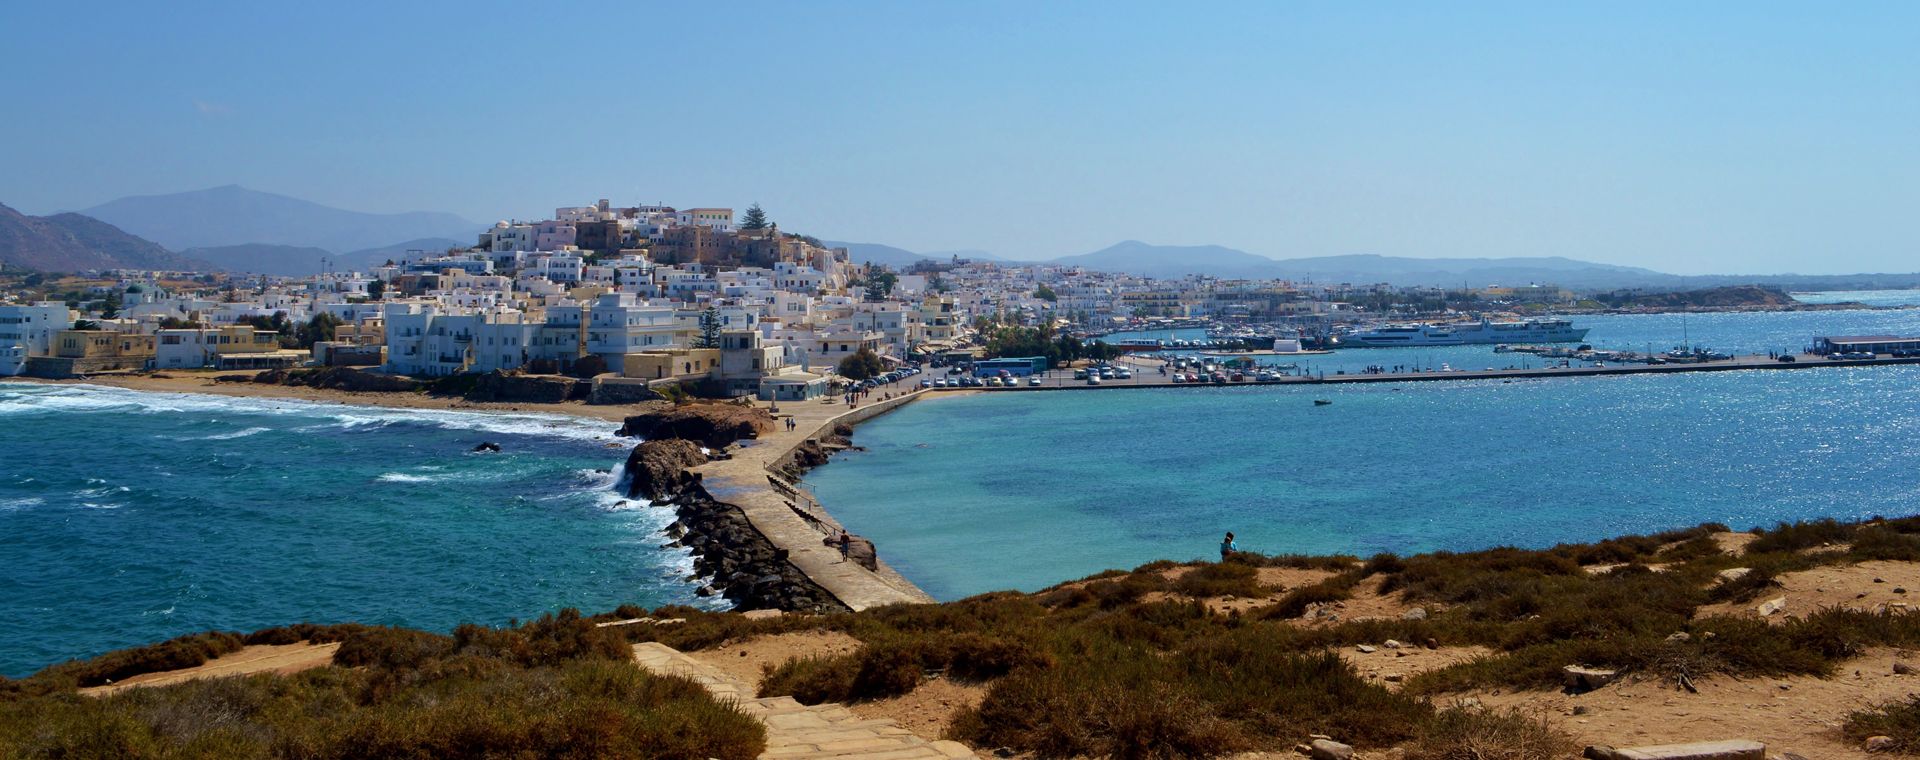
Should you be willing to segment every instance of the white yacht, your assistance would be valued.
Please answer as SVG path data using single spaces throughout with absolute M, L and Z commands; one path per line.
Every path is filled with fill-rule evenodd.
M 1461 345 L 1578 342 L 1587 334 L 1589 328 L 1574 328 L 1570 321 L 1562 319 L 1531 319 L 1517 322 L 1495 322 L 1484 320 L 1476 322 L 1433 324 L 1390 324 L 1342 336 L 1339 343 L 1344 347 L 1441 346 Z

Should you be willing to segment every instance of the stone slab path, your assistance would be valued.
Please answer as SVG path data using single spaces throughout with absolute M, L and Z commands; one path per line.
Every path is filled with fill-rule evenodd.
M 977 757 L 970 749 L 957 742 L 944 740 L 930 741 L 887 719 L 863 719 L 839 704 L 803 705 L 789 697 L 756 698 L 750 686 L 695 658 L 655 642 L 634 645 L 634 657 L 641 666 L 653 672 L 687 677 L 702 684 L 718 699 L 733 702 L 766 724 L 767 746 L 761 758 L 785 760 L 803 760 L 811 758 L 845 758 L 851 760 L 954 760 Z

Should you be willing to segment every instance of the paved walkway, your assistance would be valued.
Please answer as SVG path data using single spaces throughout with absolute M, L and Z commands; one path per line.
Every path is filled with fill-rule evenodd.
M 929 741 L 887 719 L 863 719 L 839 704 L 803 705 L 789 697 L 756 698 L 749 686 L 698 660 L 656 642 L 634 645 L 635 661 L 652 672 L 689 677 L 705 686 L 717 698 L 735 703 L 767 725 L 767 747 L 761 757 L 794 760 L 813 758 L 846 758 L 852 760 L 944 760 L 977 757 L 968 747 L 950 740 Z
M 837 548 L 827 546 L 823 541 L 842 527 L 806 496 L 782 493 L 792 488 L 772 474 L 769 468 L 785 460 L 791 451 L 810 438 L 814 438 L 841 422 L 853 423 L 909 402 L 920 393 L 908 393 L 911 383 L 903 381 L 883 388 L 872 399 L 887 393 L 902 394 L 891 400 L 870 400 L 851 410 L 844 403 L 786 402 L 779 405 L 780 424 L 775 431 L 739 444 L 731 459 L 714 461 L 693 469 L 714 499 L 740 508 L 754 528 L 777 547 L 787 549 L 793 565 L 848 607 L 857 610 L 897 603 L 930 603 L 934 599 L 881 561 L 877 572 L 842 559 Z M 794 431 L 787 430 L 783 421 L 790 416 L 797 422 Z M 875 549 L 884 556 L 885 545 Z

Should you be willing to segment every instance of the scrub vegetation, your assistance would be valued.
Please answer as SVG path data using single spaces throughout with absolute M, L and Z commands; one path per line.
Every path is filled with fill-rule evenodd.
M 1402 557 L 1269 557 L 1241 552 L 1222 563 L 1153 562 L 1131 570 L 1114 570 L 1033 593 L 997 592 L 943 604 L 894 606 L 852 613 L 754 618 L 682 607 L 624 607 L 590 619 L 568 614 L 507 628 L 463 627 L 448 635 L 366 626 L 290 626 L 248 634 L 207 633 L 54 667 L 27 679 L 0 684 L 0 755 L 89 757 L 108 746 L 134 748 L 123 756 L 337 757 L 368 746 L 395 755 L 462 754 L 462 748 L 502 747 L 501 753 L 653 757 L 744 757 L 761 749 L 761 727 L 683 680 L 645 675 L 628 662 L 629 644 L 649 639 L 692 653 L 771 634 L 824 630 L 847 634 L 863 644 L 849 653 L 795 658 L 766 668 L 760 692 L 811 703 L 890 700 L 936 678 L 977 685 L 981 698 L 948 721 L 947 738 L 1039 756 L 1185 757 L 1286 750 L 1318 733 L 1363 748 L 1397 747 L 1410 759 L 1570 757 L 1572 741 L 1539 715 L 1486 708 L 1463 698 L 1474 692 L 1561 689 L 1565 666 L 1578 664 L 1685 690 L 1703 679 L 1833 675 L 1838 664 L 1873 647 L 1920 648 L 1920 616 L 1897 610 L 1818 609 L 1775 618 L 1718 612 L 1768 594 L 1788 572 L 1874 560 L 1920 560 L 1920 518 L 1845 524 L 1822 520 L 1759 531 L 1741 548 L 1718 525 L 1539 550 L 1506 548 Z M 340 641 L 332 666 L 289 676 L 257 676 L 133 690 L 98 699 L 76 696 L 75 688 L 206 660 L 247 644 Z M 1476 647 L 1487 653 L 1386 683 L 1363 675 L 1339 653 L 1390 639 L 1430 648 Z M 1846 724 L 1847 735 L 1885 735 L 1915 747 L 1920 709 L 1910 701 L 1860 711 Z M 1410 614 L 1346 620 L 1337 605 L 1364 597 Z M 679 618 L 678 624 L 593 627 L 595 621 Z M 1274 577 L 1304 578 L 1296 588 L 1272 587 Z M 1320 572 L 1263 574 L 1263 567 Z

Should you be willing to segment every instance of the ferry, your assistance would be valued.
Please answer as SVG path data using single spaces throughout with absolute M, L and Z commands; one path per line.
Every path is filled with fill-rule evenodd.
M 1561 319 L 1494 322 L 1486 320 L 1462 323 L 1385 325 L 1343 336 L 1340 342 L 1345 347 L 1436 346 L 1532 343 L 1564 343 L 1582 341 L 1590 329 L 1573 327 L 1570 321 Z

